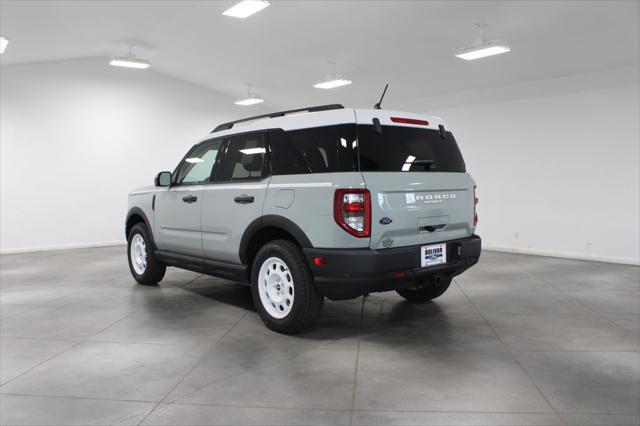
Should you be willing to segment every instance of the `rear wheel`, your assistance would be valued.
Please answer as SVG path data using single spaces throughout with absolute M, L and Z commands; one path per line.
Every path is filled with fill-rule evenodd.
M 400 295 L 410 302 L 427 302 L 437 298 L 446 292 L 449 287 L 451 282 L 451 278 L 444 279 L 440 279 L 434 282 L 430 281 L 422 285 L 412 286 L 396 290 L 399 295 Z
M 291 334 L 312 326 L 320 314 L 325 299 L 316 290 L 311 273 L 304 257 L 299 247 L 287 240 L 274 240 L 264 245 L 257 253 L 253 263 L 252 272 L 252 292 L 254 303 L 259 314 L 266 326 L 275 331 L 286 334 Z
M 128 259 L 130 270 L 134 278 L 139 284 L 148 285 L 155 285 L 163 279 L 166 269 L 166 267 L 156 260 L 154 253 L 153 244 L 149 236 L 149 232 L 145 224 L 139 223 L 132 227 L 128 237 Z

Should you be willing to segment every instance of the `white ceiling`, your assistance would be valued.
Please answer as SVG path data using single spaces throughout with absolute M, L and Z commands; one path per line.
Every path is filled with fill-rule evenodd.
M 237 97 L 243 94 L 245 81 L 253 83 L 253 90 L 267 98 L 268 104 L 283 107 L 333 102 L 341 102 L 359 106 L 374 105 L 385 82 L 390 82 L 389 99 L 396 100 L 440 95 L 636 65 L 640 62 L 640 2 L 636 1 L 423 1 L 273 1 L 269 8 L 245 20 L 222 16 L 222 12 L 235 1 L 1 1 L 0 6 L 0 31 L 12 41 L 1 59 L 2 65 L 101 56 L 106 57 L 125 53 L 125 42 L 134 40 L 139 46 L 137 54 L 151 60 L 154 70 Z M 470 62 L 453 57 L 455 49 L 468 45 L 476 35 L 475 22 L 487 22 L 486 37 L 504 39 L 513 49 L 512 53 Z M 336 61 L 333 71 L 355 81 L 353 85 L 329 91 L 320 91 L 310 86 L 331 71 L 327 61 Z

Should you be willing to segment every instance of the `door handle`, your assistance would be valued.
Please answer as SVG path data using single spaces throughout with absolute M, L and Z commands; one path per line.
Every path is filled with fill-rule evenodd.
M 242 195 L 244 196 L 238 196 L 234 198 L 234 200 L 236 203 L 243 204 L 253 203 L 254 201 L 254 197 L 252 196 Z
M 183 201 L 187 203 L 193 203 L 197 201 L 197 197 L 192 195 L 190 195 L 182 198 Z

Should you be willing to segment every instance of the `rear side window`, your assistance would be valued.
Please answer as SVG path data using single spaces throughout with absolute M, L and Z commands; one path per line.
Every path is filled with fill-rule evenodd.
M 269 132 L 269 138 L 270 158 L 272 173 L 276 175 L 305 174 L 312 173 L 301 153 L 293 144 L 290 137 L 281 129 L 276 129 Z
M 319 127 L 288 131 L 276 130 L 270 132 L 271 166 L 274 175 L 291 174 L 325 173 L 354 171 L 356 163 L 355 151 L 356 145 L 356 134 L 355 125 L 351 124 Z
M 264 143 L 264 133 L 255 133 L 231 137 L 225 152 L 219 177 L 219 181 L 232 181 L 253 180 L 262 178 L 264 174 L 264 160 L 266 151 Z
M 375 133 L 373 125 L 358 125 L 358 142 L 361 171 L 396 172 L 465 172 L 465 165 L 458 146 L 451 132 L 445 132 L 445 138 L 441 138 L 439 130 L 423 129 L 410 127 L 390 126 L 382 126 L 381 134 Z

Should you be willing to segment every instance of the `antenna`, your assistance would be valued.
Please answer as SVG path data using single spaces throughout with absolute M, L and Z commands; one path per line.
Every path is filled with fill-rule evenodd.
M 389 85 L 387 84 L 386 84 L 380 99 L 379 102 L 374 105 L 374 109 L 381 109 L 381 104 L 386 93 L 387 89 Z

